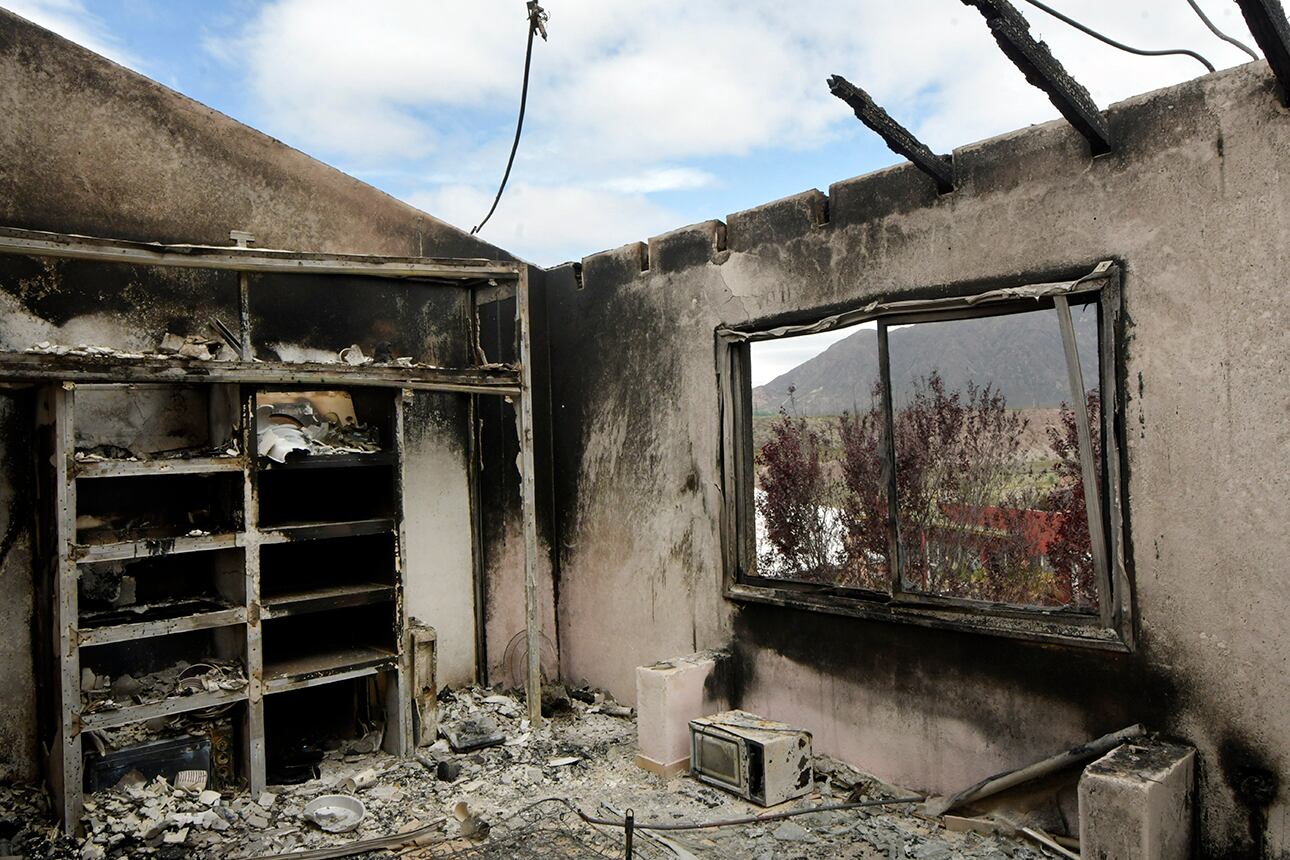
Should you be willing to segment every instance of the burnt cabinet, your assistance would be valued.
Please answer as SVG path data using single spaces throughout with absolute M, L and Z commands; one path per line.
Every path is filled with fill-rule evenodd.
M 411 737 L 402 571 L 402 400 L 399 388 L 324 391 L 322 415 L 349 425 L 332 434 L 265 406 L 305 401 L 318 392 L 231 384 L 63 384 L 42 388 L 37 433 L 42 531 L 45 661 L 58 681 L 44 701 L 49 773 L 70 829 L 79 818 L 84 790 L 98 785 L 115 754 L 138 757 L 174 736 L 196 737 L 208 725 L 213 744 L 233 754 L 223 775 L 258 793 L 266 785 L 265 697 L 370 678 L 383 710 L 384 748 L 405 754 Z M 290 453 L 263 447 L 279 435 L 297 440 Z

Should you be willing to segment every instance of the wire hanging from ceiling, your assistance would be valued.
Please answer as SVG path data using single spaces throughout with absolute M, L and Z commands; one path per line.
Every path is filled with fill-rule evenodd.
M 1195 0 L 1186 0 L 1193 10 L 1211 32 L 1220 39 L 1233 45 L 1243 51 L 1254 60 L 1260 59 L 1259 55 L 1252 49 L 1242 42 L 1220 30 L 1205 13 Z
M 1039 0 L 1026 0 L 1024 1 L 1065 23 L 1104 43 L 1123 51 L 1133 54 L 1143 56 L 1183 55 L 1192 57 L 1205 66 L 1208 72 L 1216 71 L 1215 66 L 1199 53 L 1186 49 L 1166 49 L 1152 50 L 1135 48 L 1124 44 L 1104 35 L 1056 10 Z
M 540 34 L 543 41 L 547 40 L 546 23 L 550 17 L 535 0 L 528 0 L 527 4 L 529 27 L 525 56 L 520 104 L 515 135 L 505 170 L 495 198 L 487 214 L 471 231 L 471 235 L 477 234 L 493 215 L 500 201 L 510 175 L 521 137 L 525 114 L 530 75 L 531 60 L 535 34 Z

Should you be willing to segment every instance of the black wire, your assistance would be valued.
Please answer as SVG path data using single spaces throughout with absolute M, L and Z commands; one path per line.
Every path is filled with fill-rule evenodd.
M 529 2 L 529 29 L 525 56 L 521 97 L 515 136 L 506 167 L 496 196 L 491 207 L 483 220 L 471 230 L 471 235 L 477 234 L 493 215 L 500 201 L 510 174 L 521 137 L 525 114 L 534 36 L 542 26 L 542 16 L 546 13 L 534 2 Z M 545 29 L 542 35 L 545 41 Z
M 1174 49 L 1152 50 L 1134 48 L 1114 40 L 1059 12 L 1039 0 L 1024 0 L 1029 4 L 1043 11 L 1069 25 L 1111 46 L 1133 54 L 1145 56 L 1184 55 L 1194 58 L 1205 66 L 1210 73 L 1215 72 L 1216 68 L 1205 58 L 1198 53 L 1187 49 Z
M 1259 55 L 1244 43 L 1228 35 L 1219 29 L 1207 16 L 1195 0 L 1186 0 L 1191 7 L 1210 31 L 1220 39 L 1233 45 L 1243 51 L 1254 60 L 1260 59 Z

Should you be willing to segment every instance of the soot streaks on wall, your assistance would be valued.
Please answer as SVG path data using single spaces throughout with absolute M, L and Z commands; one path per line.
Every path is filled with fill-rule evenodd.
M 1267 66 L 1251 64 L 1114 105 L 1107 113 L 1121 147 L 1110 156 L 1090 158 L 1079 135 L 1063 122 L 1035 126 L 955 151 L 963 185 L 941 197 L 908 165 L 852 179 L 728 217 L 725 250 L 706 251 L 717 221 L 655 237 L 642 273 L 638 243 L 583 259 L 583 285 L 554 286 L 549 296 L 553 363 L 554 458 L 566 667 L 628 696 L 631 668 L 698 648 L 731 647 L 741 701 L 815 730 L 819 747 L 924 788 L 947 791 L 1136 721 L 1197 745 L 1206 855 L 1227 856 L 1257 849 L 1242 785 L 1271 798 L 1259 838 L 1287 808 L 1284 774 L 1290 762 L 1284 719 L 1290 700 L 1279 680 L 1290 651 L 1281 637 L 1264 636 L 1290 611 L 1277 572 L 1290 545 L 1277 522 L 1289 517 L 1290 482 L 1265 468 L 1290 454 L 1272 419 L 1284 397 L 1269 382 L 1290 371 L 1285 304 L 1278 293 L 1290 265 L 1284 237 L 1290 217 L 1277 166 L 1290 157 L 1290 117 L 1271 96 Z M 721 596 L 720 491 L 722 448 L 714 332 L 719 325 L 799 321 L 872 301 L 971 293 L 974 285 L 1065 279 L 1107 258 L 1125 269 L 1121 386 L 1128 400 L 1125 461 L 1140 642 L 1134 654 L 1115 654 L 725 601 Z M 1230 737 L 1242 738 L 1251 767 L 1223 766 L 1220 750 Z M 633 642 L 610 630 L 602 615 L 632 619 Z

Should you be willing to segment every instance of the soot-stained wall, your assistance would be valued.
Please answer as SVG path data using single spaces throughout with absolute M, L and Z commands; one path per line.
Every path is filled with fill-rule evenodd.
M 229 230 L 250 230 L 260 247 L 316 252 L 515 259 L 508 254 L 246 126 L 0 9 L 0 225 L 142 241 L 229 245 Z M 440 629 L 440 681 L 467 684 L 476 675 L 466 395 L 417 395 L 406 409 L 407 594 L 411 612 Z M 132 277 L 122 265 L 110 279 L 77 277 L 86 264 L 13 259 L 0 269 L 0 349 L 23 349 L 41 340 L 108 345 L 134 350 L 154 347 L 163 331 L 217 314 L 236 327 L 236 278 L 177 270 Z M 0 561 L 0 780 L 37 777 L 30 509 L 20 503 L 28 493 L 32 415 L 28 394 L 0 396 L 0 526 L 5 530 Z M 320 357 L 361 338 L 392 341 L 397 352 L 449 364 L 460 358 L 447 349 L 463 320 L 460 304 L 421 303 L 373 316 L 372 284 L 353 283 L 353 291 L 365 291 L 356 314 L 351 299 L 328 304 L 322 293 L 256 307 L 267 341 L 256 345 L 290 360 Z M 480 547 L 486 565 L 496 569 L 512 556 L 518 520 L 509 520 Z M 482 417 L 492 443 L 477 455 L 496 474 L 513 425 L 490 427 L 495 418 Z M 94 288 L 74 296 L 50 287 L 72 283 Z M 404 325 L 392 331 L 388 319 L 402 315 Z
M 1285 854 L 1286 790 L 1279 789 L 1267 812 L 1249 809 L 1251 787 L 1284 777 L 1290 760 L 1290 691 L 1283 682 L 1290 646 L 1283 634 L 1290 603 L 1283 579 L 1290 535 L 1290 436 L 1284 380 L 1290 364 L 1285 285 L 1290 272 L 1290 114 L 1279 105 L 1266 64 L 1255 63 L 1120 103 L 1108 111 L 1118 148 L 1096 160 L 1070 126 L 1054 121 L 954 151 L 960 189 L 940 197 L 926 177 L 907 164 L 807 193 L 585 259 L 580 271 L 548 272 L 561 641 L 564 671 L 632 697 L 633 667 L 697 649 L 727 646 L 735 652 L 738 702 L 768 717 L 796 722 L 815 732 L 817 747 L 909 787 L 945 792 L 1139 720 L 1199 748 L 1204 852 L 1239 857 L 1265 839 L 1269 857 Z M 731 602 L 722 597 L 720 426 L 713 337 L 716 326 L 999 282 L 1028 283 L 1087 270 L 1106 258 L 1123 266 L 1128 493 L 1139 644 L 1134 654 L 1117 654 Z

